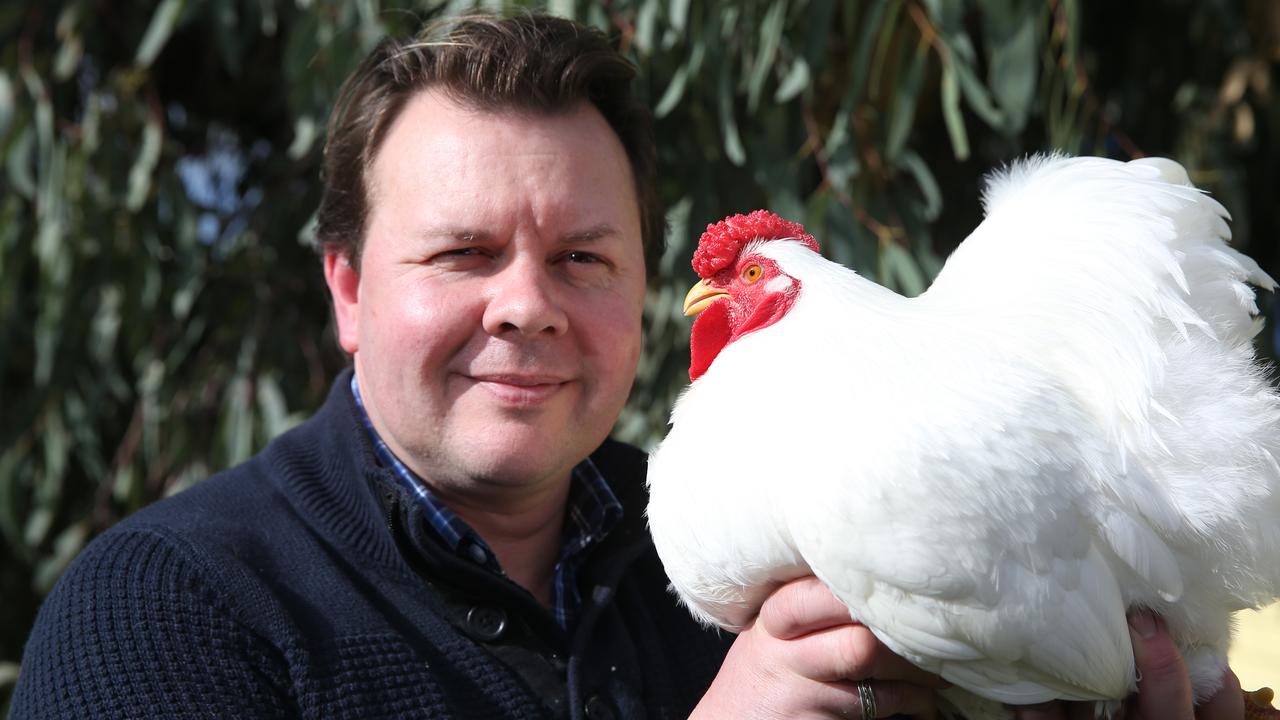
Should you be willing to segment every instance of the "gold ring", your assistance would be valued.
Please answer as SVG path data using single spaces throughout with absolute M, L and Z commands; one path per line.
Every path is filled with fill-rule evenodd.
M 863 720 L 873 720 L 878 717 L 875 697 L 872 688 L 868 682 L 857 682 L 855 686 L 857 691 L 861 708 Z

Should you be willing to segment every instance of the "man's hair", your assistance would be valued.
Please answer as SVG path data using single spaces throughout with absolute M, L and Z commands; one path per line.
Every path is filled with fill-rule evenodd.
M 656 189 L 656 155 L 650 113 L 631 90 L 636 69 L 613 48 L 603 33 L 565 19 L 535 14 L 523 14 L 511 17 L 471 16 L 432 22 L 411 40 L 383 39 L 342 86 L 328 123 L 322 168 L 323 190 L 317 217 L 317 239 L 322 250 L 343 254 L 358 271 L 370 206 L 368 174 L 379 149 L 395 119 L 414 95 L 428 88 L 441 91 L 464 106 L 488 112 L 510 111 L 552 114 L 568 111 L 584 100 L 590 102 L 606 120 L 624 146 L 633 172 L 647 272 L 652 276 L 664 247 L 665 211 Z

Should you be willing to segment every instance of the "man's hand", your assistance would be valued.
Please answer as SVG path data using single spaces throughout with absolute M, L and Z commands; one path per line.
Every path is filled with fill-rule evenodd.
M 863 718 L 856 683 L 866 681 L 874 694 L 878 718 L 900 714 L 918 718 L 935 719 L 937 712 L 934 690 L 948 686 L 942 679 L 919 669 L 885 648 L 867 628 L 851 621 L 848 610 L 815 577 L 806 577 L 781 586 L 763 605 L 756 620 L 738 635 L 717 676 L 690 718 Z
M 1242 720 L 1244 716 L 1243 696 L 1237 677 L 1228 669 L 1222 686 L 1216 694 L 1198 707 L 1193 707 L 1191 685 L 1184 662 L 1162 620 L 1147 612 L 1138 611 L 1131 614 L 1129 620 L 1136 665 L 1140 679 L 1136 699 L 1128 705 L 1124 717 L 1134 720 Z M 1093 703 L 1051 703 L 1039 706 L 1018 708 L 1015 713 L 1016 720 L 1094 720 Z

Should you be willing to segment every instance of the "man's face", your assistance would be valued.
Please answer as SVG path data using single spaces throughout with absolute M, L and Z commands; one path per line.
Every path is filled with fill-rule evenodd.
M 326 257 L 326 275 L 333 295 L 341 345 L 352 355 L 363 400 L 377 432 L 399 457 L 435 487 L 466 493 L 494 484 L 532 489 L 562 477 L 605 438 L 626 400 L 639 357 L 645 277 L 639 213 L 630 166 L 623 146 L 598 111 L 586 102 L 567 113 L 549 115 L 469 110 L 433 91 L 424 91 L 410 100 L 390 129 L 369 172 L 371 211 L 358 275 L 337 256 Z

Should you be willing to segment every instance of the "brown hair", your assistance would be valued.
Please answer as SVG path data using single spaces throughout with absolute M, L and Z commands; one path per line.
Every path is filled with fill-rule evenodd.
M 411 40 L 383 39 L 343 84 L 328 123 L 322 170 L 323 190 L 317 217 L 317 239 L 322 250 L 344 254 L 358 270 L 369 206 L 369 187 L 365 176 L 393 122 L 411 97 L 428 88 L 440 88 L 456 101 L 486 111 L 512 110 L 554 113 L 569 110 L 581 100 L 587 100 L 603 115 L 625 148 L 634 176 L 647 272 L 652 276 L 663 248 L 665 228 L 664 209 L 656 191 L 656 155 L 649 112 L 631 92 L 636 69 L 612 47 L 603 33 L 561 18 L 534 14 L 507 17 L 471 16 L 432 22 Z

